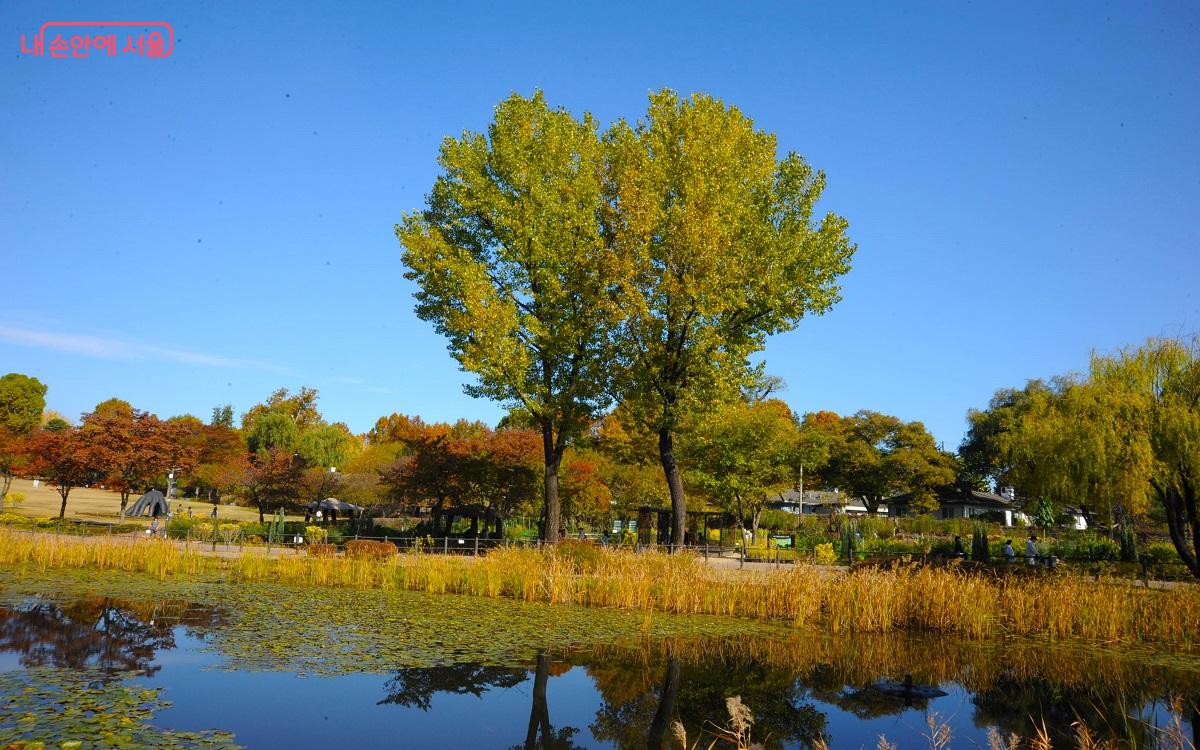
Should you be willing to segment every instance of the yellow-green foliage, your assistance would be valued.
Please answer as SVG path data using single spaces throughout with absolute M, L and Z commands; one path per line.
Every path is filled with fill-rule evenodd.
M 0 564 L 31 564 L 38 567 L 115 568 L 161 576 L 211 571 L 235 581 L 403 590 L 513 598 L 525 601 L 694 614 L 727 615 L 789 622 L 798 627 L 835 633 L 916 630 L 944 632 L 975 639 L 1007 634 L 1102 641 L 1141 641 L 1191 645 L 1200 637 L 1200 586 L 1184 585 L 1164 592 L 1120 583 L 1101 583 L 1081 576 L 1015 575 L 995 577 L 966 570 L 909 565 L 889 569 L 865 568 L 846 574 L 803 563 L 772 571 L 728 571 L 707 566 L 700 557 L 604 549 L 574 542 L 547 549 L 498 549 L 481 558 L 420 554 L 392 556 L 385 559 L 289 555 L 278 558 L 250 554 L 230 559 L 203 556 L 162 540 L 85 539 L 0 530 Z
M 815 546 L 815 562 L 819 565 L 831 565 L 835 563 L 837 558 L 832 543 L 823 543 Z
M 328 535 L 327 530 L 319 526 L 310 525 L 305 527 L 305 535 L 307 540 L 311 543 L 318 544 L 324 542 Z

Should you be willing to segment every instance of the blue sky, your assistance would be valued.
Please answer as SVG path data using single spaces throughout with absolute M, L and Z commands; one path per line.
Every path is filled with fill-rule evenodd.
M 960 442 L 967 408 L 984 406 L 995 389 L 1086 367 L 1088 353 L 1200 329 L 1198 211 L 1200 204 L 1200 5 L 1189 3 L 518 3 L 449 4 L 222 2 L 82 3 L 0 1 L 0 239 L 5 271 L 0 317 L 0 370 L 33 374 L 49 385 L 48 404 L 72 416 L 113 395 L 165 416 L 232 403 L 240 413 L 278 387 L 316 386 L 325 415 L 361 431 L 393 410 L 445 421 L 461 416 L 496 421 L 499 408 L 461 394 L 465 379 L 430 326 L 416 319 L 392 227 L 403 211 L 419 207 L 436 174 L 435 154 L 443 136 L 486 127 L 494 106 L 511 92 L 545 91 L 550 101 L 608 122 L 641 114 L 651 90 L 704 91 L 733 103 L 829 175 L 823 208 L 846 215 L 859 250 L 838 307 L 769 342 L 768 369 L 789 381 L 785 397 L 798 411 L 873 409 L 923 421 L 948 448 Z M 47 21 L 93 20 L 170 21 L 178 44 L 169 60 L 125 56 L 62 60 L 20 55 L 20 39 Z

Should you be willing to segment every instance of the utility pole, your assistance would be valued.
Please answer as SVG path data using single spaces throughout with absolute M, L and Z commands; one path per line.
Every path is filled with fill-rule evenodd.
M 796 529 L 799 530 L 802 522 L 804 499 L 804 465 L 802 461 L 800 465 L 798 489 L 799 493 L 799 501 L 797 517 Z

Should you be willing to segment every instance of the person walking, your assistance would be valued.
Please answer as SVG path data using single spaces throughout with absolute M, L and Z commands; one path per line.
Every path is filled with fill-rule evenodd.
M 965 557 L 965 550 L 960 536 L 956 535 L 954 537 L 953 555 L 955 558 L 962 559 Z
M 1011 539 L 1007 539 L 1003 547 L 1003 553 L 1006 564 L 1011 564 L 1015 558 L 1015 551 Z
M 1031 535 L 1027 541 L 1025 547 L 1025 555 L 1027 564 L 1031 566 L 1036 564 L 1037 554 L 1037 539 L 1036 535 Z

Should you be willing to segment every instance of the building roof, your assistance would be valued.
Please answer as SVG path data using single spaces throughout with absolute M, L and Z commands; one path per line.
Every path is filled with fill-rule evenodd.
M 934 492 L 940 505 L 971 505 L 1005 510 L 1014 508 L 1014 502 L 1008 498 L 994 493 L 952 486 L 939 489 Z M 905 505 L 912 501 L 913 493 L 904 493 L 890 497 L 885 501 L 889 504 Z

